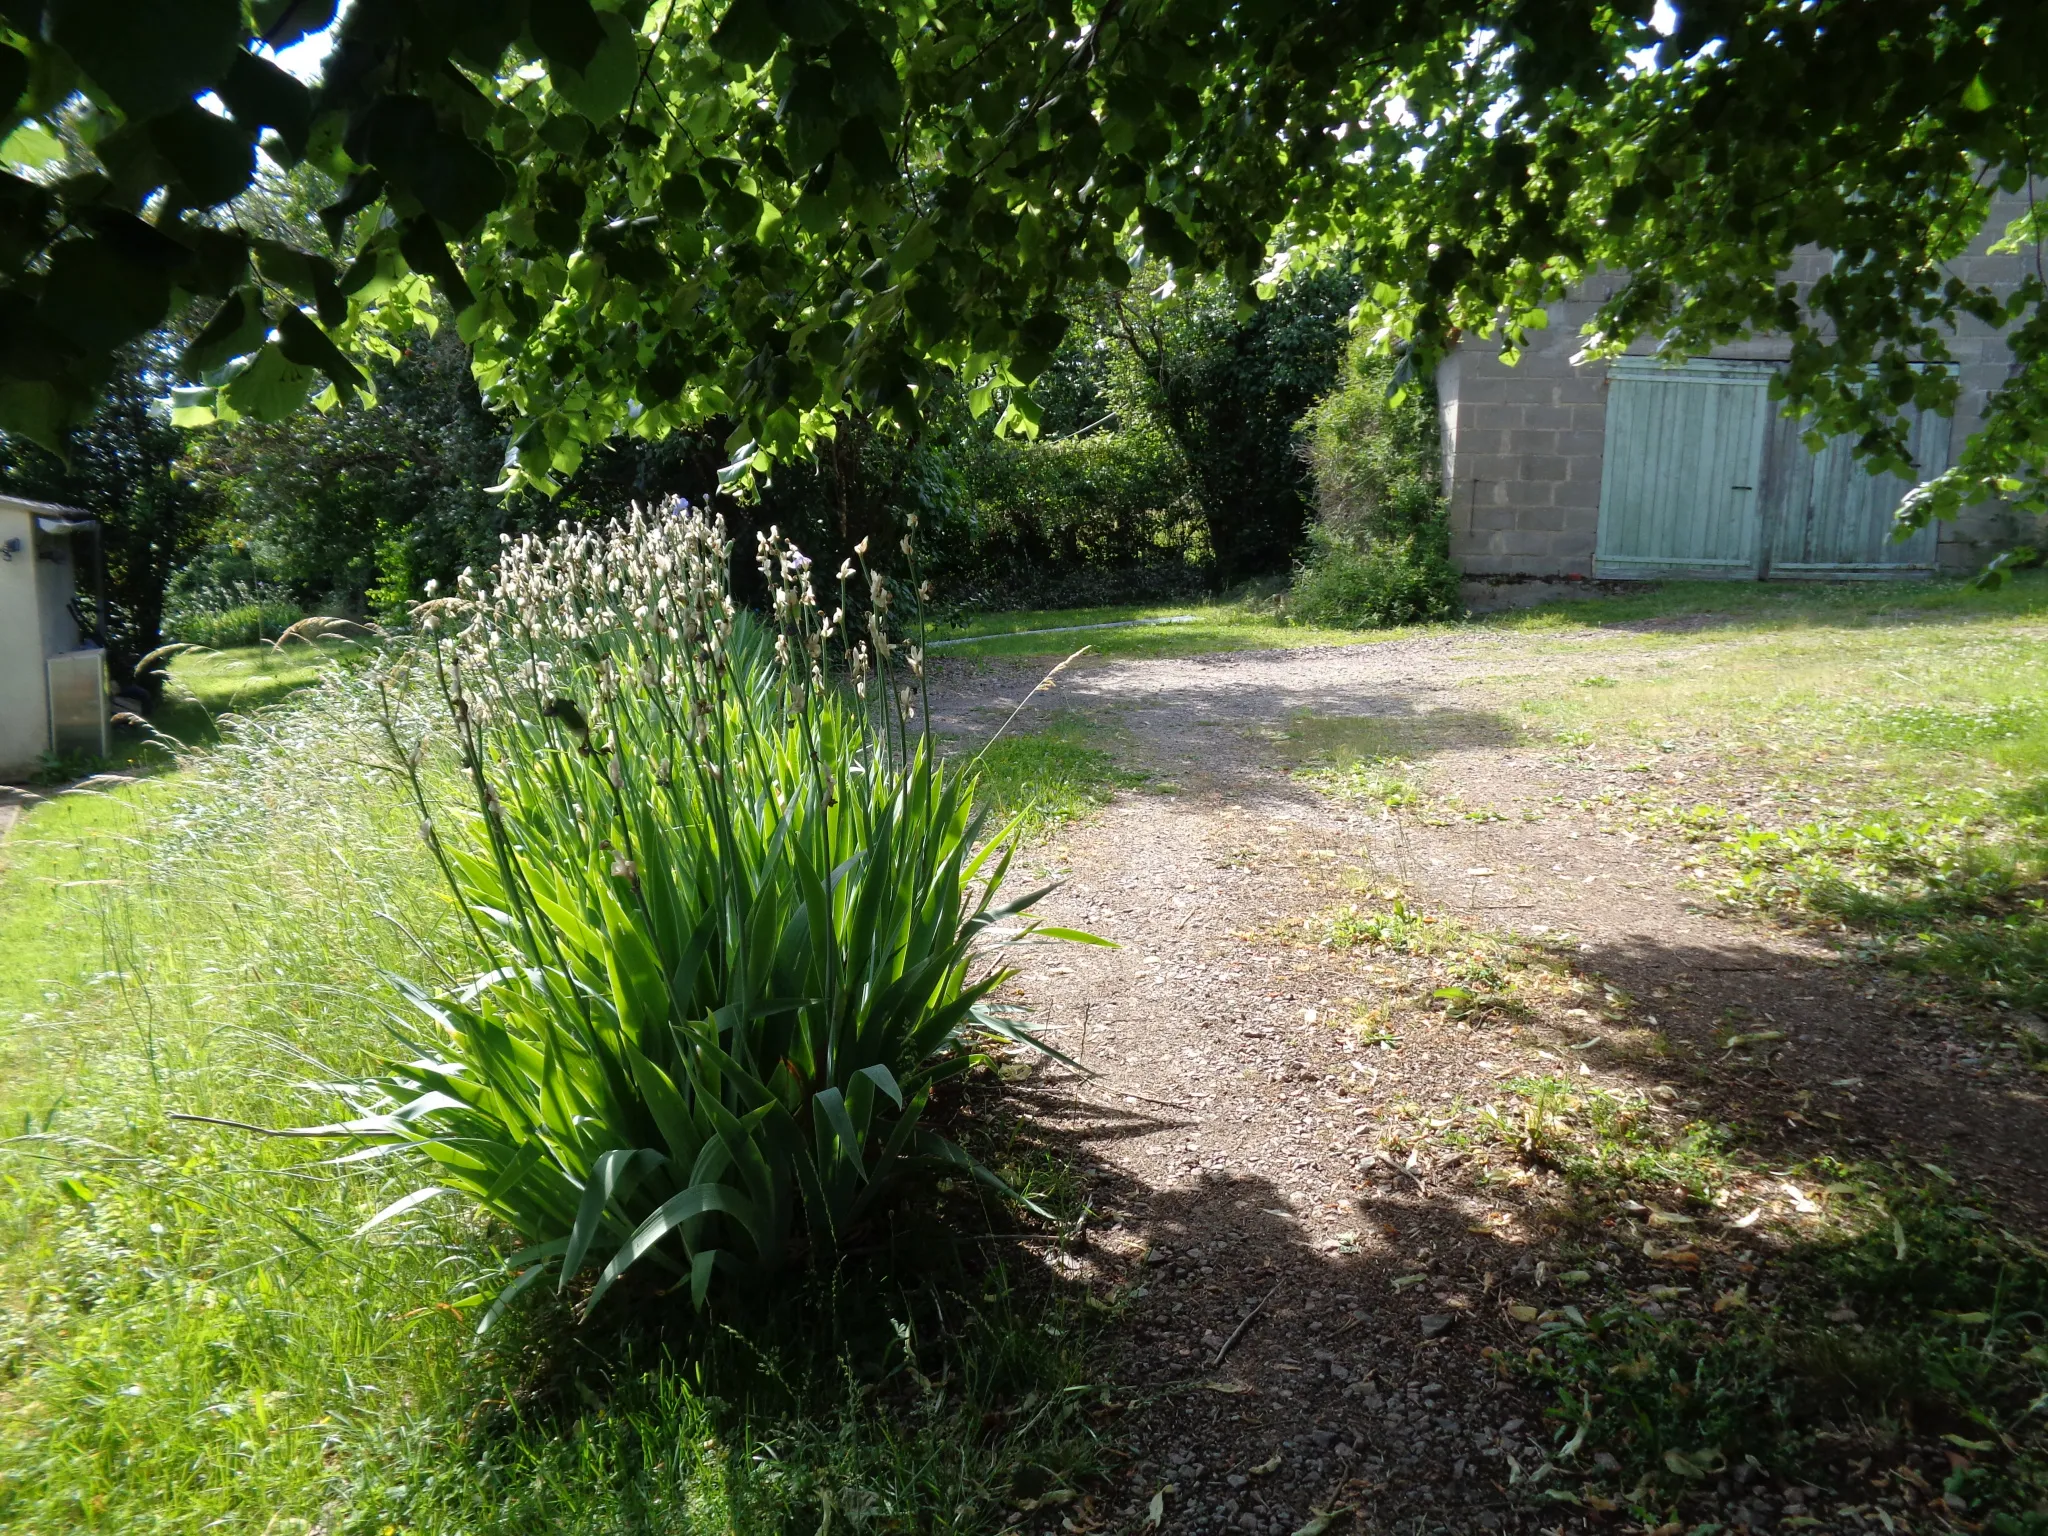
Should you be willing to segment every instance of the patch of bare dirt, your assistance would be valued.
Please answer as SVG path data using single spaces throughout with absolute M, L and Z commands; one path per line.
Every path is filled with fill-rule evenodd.
M 1042 915 L 1117 940 L 1115 951 L 1049 945 L 1015 985 L 1016 998 L 1088 1075 L 1048 1069 L 1019 1090 L 1032 1120 L 1080 1161 L 1095 1199 L 1083 1265 L 1136 1290 L 1105 1375 L 1132 1394 L 1121 1515 L 1141 1519 L 1158 1493 L 1168 1531 L 1288 1536 L 1321 1511 L 1347 1511 L 1330 1529 L 1409 1533 L 1575 1528 L 1584 1516 L 1533 1503 L 1523 1479 L 1555 1450 L 1555 1425 L 1497 1367 L 1528 1340 L 1515 1308 L 1545 1303 L 1542 1263 L 1562 1189 L 1540 1169 L 1502 1170 L 1417 1140 L 1413 1159 L 1386 1155 L 1386 1132 L 1537 1070 L 1652 1092 L 1671 1110 L 1743 1125 L 1791 1163 L 1827 1150 L 1852 1159 L 1900 1149 L 2032 1205 L 2048 1187 L 2048 1115 L 2034 1086 L 1873 973 L 1812 939 L 1714 914 L 1685 883 L 1684 850 L 1578 806 L 1617 771 L 1530 749 L 1471 705 L 1470 677 L 1529 662 L 1512 637 L 1450 637 L 1345 649 L 1253 653 L 1076 667 L 1045 702 L 1113 728 L 1120 755 L 1155 779 L 1032 856 L 1065 877 Z M 1555 958 L 1558 983 L 1511 1018 L 1456 1018 L 1418 989 L 1418 965 L 1371 950 L 1332 951 L 1304 921 L 1380 884 L 1473 927 L 1531 936 Z M 1290 776 L 1287 728 L 1303 712 L 1430 724 L 1429 787 L 1495 819 L 1428 817 L 1342 803 Z M 1037 667 L 952 664 L 934 692 L 935 724 L 967 736 L 986 735 L 1040 679 Z M 1759 1485 L 1730 1491 L 1745 1529 L 1770 1532 L 1807 1494 Z M 1642 1233 L 1591 1234 L 1616 1276 L 1649 1285 Z M 1731 1031 L 1781 1036 L 1763 1049 L 1723 1049 Z M 1359 1020 L 1383 1019 L 1397 1040 L 1374 1045 Z

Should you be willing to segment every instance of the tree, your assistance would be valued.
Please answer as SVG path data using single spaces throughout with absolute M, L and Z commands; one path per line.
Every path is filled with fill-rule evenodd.
M 1138 253 L 1250 293 L 1274 249 L 1306 258 L 1341 242 L 1373 277 L 1366 317 L 1413 371 L 1462 330 L 1516 340 L 1545 300 L 1597 267 L 1633 275 L 1600 317 L 1605 345 L 1652 332 L 1682 351 L 1762 325 L 1794 335 L 1787 397 L 1888 464 L 1903 455 L 1902 406 L 1944 403 L 1948 380 L 1907 366 L 1960 314 L 2011 326 L 2021 367 L 1928 509 L 1999 488 L 2030 509 L 2047 506 L 2048 328 L 2038 279 L 2008 298 L 1952 279 L 1943 267 L 1981 228 L 1991 188 L 2018 189 L 2041 157 L 2048 11 L 2025 0 L 1697 0 L 1664 35 L 1647 0 L 1260 0 L 357 0 L 318 89 L 307 92 L 264 54 L 328 18 L 333 0 L 4 0 L 0 100 L 17 88 L 15 163 L 76 145 L 64 164 L 0 180 L 0 424 L 55 445 L 90 412 L 117 349 L 191 297 L 219 305 L 186 362 L 208 384 L 183 406 L 281 419 L 325 376 L 342 397 L 366 383 L 350 356 L 410 330 L 431 281 L 458 311 L 487 397 L 517 418 L 515 470 L 527 484 L 550 484 L 608 439 L 729 417 L 734 473 L 757 470 L 831 430 L 846 408 L 907 422 L 947 379 L 1022 430 L 1038 415 L 1029 386 L 1062 339 L 1062 303 L 1081 284 L 1125 282 Z M 314 164 L 343 188 L 324 216 L 337 247 L 325 253 L 235 230 L 229 210 L 265 152 Z M 1803 308 L 1777 274 L 1809 242 L 1842 254 Z M 2046 210 L 2025 215 L 2014 237 L 2039 239 Z
M 264 575 L 287 584 L 300 602 L 334 613 L 393 607 L 413 597 L 428 576 L 447 582 L 465 565 L 495 561 L 500 530 L 523 528 L 538 510 L 486 494 L 501 469 L 506 428 L 485 409 L 471 376 L 468 349 L 448 330 L 416 332 L 396 357 L 375 366 L 376 400 L 357 409 L 307 416 L 276 424 L 246 420 L 203 434 L 195 447 L 196 466 L 221 497 L 230 531 L 249 545 Z
M 216 499 L 192 480 L 183 462 L 185 435 L 170 425 L 160 403 L 183 338 L 159 334 L 123 349 L 106 393 L 67 462 L 22 438 L 0 432 L 0 492 L 84 509 L 99 521 L 106 580 L 106 613 L 92 616 L 104 634 L 114 679 L 154 693 L 155 680 L 134 678 L 135 662 L 160 645 L 165 596 L 172 574 L 204 546 L 217 514 Z
M 1309 519 L 1312 489 L 1299 426 L 1305 414 L 1336 382 L 1346 343 L 1345 318 L 1358 297 L 1358 282 L 1345 271 L 1314 272 L 1280 284 L 1271 297 L 1243 304 L 1219 281 L 1200 284 L 1170 298 L 1111 295 L 1105 324 L 1125 342 L 1136 367 L 1136 403 L 1170 434 L 1190 472 L 1202 508 L 1218 578 L 1226 582 L 1285 570 Z

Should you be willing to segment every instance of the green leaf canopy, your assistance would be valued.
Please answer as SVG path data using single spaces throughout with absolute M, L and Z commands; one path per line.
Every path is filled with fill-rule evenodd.
M 332 1 L 5 0 L 0 6 L 0 93 L 17 92 L 6 132 L 34 123 L 65 140 L 62 163 L 0 165 L 0 426 L 55 443 L 90 411 L 115 348 L 189 301 L 215 302 L 255 283 L 279 351 L 241 391 L 275 410 L 309 367 L 344 388 L 364 327 L 434 284 L 456 305 L 487 397 L 520 419 L 514 476 L 546 485 L 607 437 L 730 417 L 738 462 L 764 464 L 819 437 L 847 405 L 910 417 L 939 379 L 965 378 L 1016 404 L 1058 340 L 1058 314 L 1078 286 L 1127 282 L 1139 254 L 1254 288 L 1278 251 L 1304 262 L 1341 250 L 1369 279 L 1362 319 L 1420 366 L 1459 334 L 1500 334 L 1596 268 L 1627 274 L 1597 320 L 1607 346 L 1649 333 L 1680 353 L 1762 329 L 1791 336 L 1790 400 L 1891 468 L 1904 459 L 1901 408 L 1952 403 L 1953 379 L 1910 363 L 1940 357 L 1957 322 L 2006 327 L 2019 365 L 1952 473 L 1920 498 L 1923 515 L 1995 489 L 2037 508 L 2048 419 L 2048 335 L 2039 276 L 1992 288 L 1951 266 L 1982 233 L 1994 192 L 2023 190 L 2041 140 L 2048 9 L 2020 0 L 1701 0 L 1660 17 L 1644 0 L 1257 0 L 360 0 L 347 11 L 317 89 L 278 71 L 267 52 L 327 22 Z M 273 162 L 311 162 L 339 184 L 323 283 L 296 279 L 233 227 L 258 142 Z M 1811 245 L 1837 254 L 1828 273 L 1802 294 L 1782 274 Z M 2011 236 L 2032 243 L 2048 216 L 2028 211 Z

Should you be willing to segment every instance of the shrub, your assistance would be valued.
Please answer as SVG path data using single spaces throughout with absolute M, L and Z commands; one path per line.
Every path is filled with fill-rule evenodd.
M 823 617 L 805 557 L 779 537 L 763 536 L 759 561 L 774 590 L 774 631 L 734 611 L 723 525 L 674 507 L 601 534 L 574 530 L 510 546 L 489 588 L 470 585 L 415 612 L 448 712 L 476 803 L 467 813 L 435 802 L 420 773 L 421 747 L 390 733 L 416 789 L 425 835 L 485 961 L 467 984 L 407 992 L 420 1020 L 407 1062 L 358 1090 L 359 1118 L 323 1131 L 426 1154 L 445 1183 L 409 1194 L 392 1213 L 448 1190 L 467 1194 L 530 1241 L 496 1307 L 547 1272 L 565 1286 L 589 1263 L 603 1266 L 585 1308 L 640 1259 L 687 1276 L 700 1304 L 716 1274 L 768 1277 L 838 1248 L 920 1169 L 938 1166 L 996 1181 L 921 1121 L 937 1086 L 971 1065 L 970 1029 L 1026 1040 L 987 1000 L 1009 972 L 978 957 L 1047 929 L 1001 925 L 1045 893 L 997 904 L 1010 853 L 1002 837 L 982 845 L 969 779 L 944 769 L 916 724 L 921 655 L 886 636 L 890 589 L 873 577 L 868 641 L 844 648 L 844 609 Z M 835 648 L 848 659 L 848 683 L 833 680 Z
M 206 584 L 188 590 L 176 584 L 167 600 L 163 631 L 170 640 L 214 649 L 255 644 L 277 637 L 305 614 L 282 590 L 265 583 L 239 582 Z
M 1456 613 L 1457 575 L 1444 554 L 1431 548 L 1425 534 L 1393 539 L 1345 535 L 1320 525 L 1311 529 L 1309 551 L 1299 567 L 1287 602 L 1287 612 L 1307 623 L 1354 628 L 1387 627 L 1408 623 L 1448 619 Z
M 1394 363 L 1355 344 L 1341 385 L 1308 414 L 1309 458 L 1315 479 L 1320 522 L 1310 530 L 1309 551 L 1297 569 L 1288 611 L 1310 622 L 1354 628 L 1450 618 L 1457 610 L 1458 575 L 1449 558 L 1449 523 L 1440 485 L 1439 444 L 1433 397 L 1427 388 L 1412 384 L 1398 402 L 1389 395 Z

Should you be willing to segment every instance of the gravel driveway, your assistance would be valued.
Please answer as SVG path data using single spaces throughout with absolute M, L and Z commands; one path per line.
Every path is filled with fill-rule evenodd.
M 1511 716 L 1513 686 L 1475 680 L 1562 666 L 1556 647 L 1511 636 L 1441 636 L 1366 646 L 1078 665 L 1031 703 L 1019 726 L 1051 707 L 1097 722 L 1120 759 L 1153 780 L 1030 855 L 1066 879 L 1042 915 L 1116 939 L 1117 950 L 1047 947 L 1013 994 L 1090 1075 L 1047 1069 L 1018 1090 L 1031 1121 L 1084 1167 L 1096 1213 L 1078 1259 L 1084 1279 L 1140 1285 L 1103 1376 L 1131 1384 L 1130 1463 L 1115 1518 L 1142 1518 L 1159 1492 L 1166 1530 L 1288 1536 L 1322 1510 L 1353 1511 L 1328 1528 L 1411 1533 L 1581 1528 L 1569 1508 L 1532 1503 L 1520 1480 L 1555 1451 L 1556 1425 L 1497 1371 L 1493 1352 L 1524 1344 L 1508 1304 L 1541 1284 L 1546 1178 L 1509 1190 L 1472 1179 L 1456 1154 L 1383 1155 L 1389 1115 L 1484 1099 L 1519 1074 L 1557 1070 L 1777 1135 L 1787 1163 L 1825 1149 L 1860 1156 L 1899 1144 L 2034 1203 L 2048 1187 L 2048 1122 L 2027 1078 L 2001 1074 L 1877 975 L 1809 938 L 1715 914 L 1685 879 L 1686 847 L 1616 823 L 1590 802 L 1610 783 L 1640 790 L 1646 778 L 1523 743 Z M 1416 967 L 1372 949 L 1331 950 L 1306 921 L 1349 899 L 1398 888 L 1415 906 L 1487 931 L 1525 935 L 1565 958 L 1571 981 L 1512 1026 L 1460 1020 L 1417 993 Z M 1319 740 L 1369 739 L 1377 721 L 1399 724 L 1430 795 L 1463 810 L 1435 816 L 1330 798 L 1290 771 Z M 964 737 L 985 736 L 1036 685 L 1043 666 L 948 661 L 936 677 L 934 723 Z M 1722 1051 L 1712 1029 L 1732 1017 L 1763 1019 L 1787 1038 L 1760 1063 Z M 1797 1489 L 1756 1494 L 1755 1521 L 1801 1506 Z

